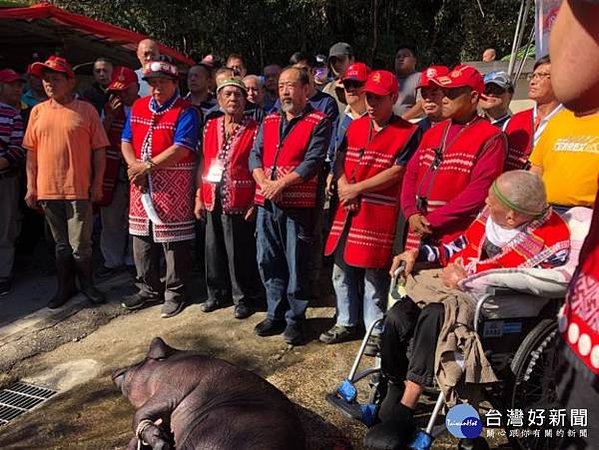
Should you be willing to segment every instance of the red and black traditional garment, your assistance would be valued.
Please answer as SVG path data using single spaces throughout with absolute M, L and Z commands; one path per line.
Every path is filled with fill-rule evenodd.
M 107 133 L 110 145 L 106 150 L 106 165 L 103 182 L 103 198 L 95 205 L 103 207 L 109 206 L 112 202 L 115 189 L 118 179 L 120 170 L 124 163 L 121 148 L 121 137 L 126 118 L 124 110 L 120 109 L 110 126 Z M 105 111 L 109 106 L 105 105 Z
M 507 148 L 505 137 L 499 129 L 483 119 L 477 117 L 465 125 L 456 124 L 449 119 L 438 124 L 425 132 L 418 149 L 408 165 L 402 188 L 401 205 L 406 219 L 417 213 L 423 214 L 429 220 L 434 233 L 426 239 L 428 243 L 450 242 L 458 236 L 462 234 L 483 207 L 485 198 L 492 183 L 502 172 Z M 421 238 L 413 233 L 408 233 L 405 249 L 414 249 L 420 246 Z
M 265 175 L 268 179 L 275 180 L 282 178 L 296 169 L 304 160 L 313 132 L 320 123 L 328 117 L 320 111 L 312 110 L 298 119 L 289 133 L 281 141 L 280 134 L 282 116 L 277 113 L 269 115 L 264 119 L 262 131 L 263 135 L 262 165 Z M 275 203 L 282 208 L 314 208 L 317 204 L 318 174 L 309 179 L 283 189 L 281 200 Z M 264 198 L 261 194 L 260 187 L 256 186 L 255 204 L 264 205 Z
M 160 223 L 154 222 L 152 226 L 154 242 L 158 243 L 190 240 L 195 239 L 194 192 L 195 155 L 189 151 L 175 166 L 153 170 L 148 176 L 149 199 Z M 143 161 L 155 157 L 173 145 L 177 121 L 183 111 L 192 106 L 179 97 L 163 110 L 155 111 L 151 108 L 152 97 L 144 97 L 133 104 L 130 116 L 132 139 L 131 143 L 137 159 Z M 131 184 L 130 196 L 129 229 L 130 234 L 136 236 L 150 236 L 150 220 L 142 201 L 142 192 L 136 185 Z
M 577 370 L 584 368 L 592 376 L 587 378 L 594 378 L 595 382 L 599 381 L 599 196 L 597 196 L 594 207 L 591 227 L 580 254 L 578 269 L 571 282 L 564 309 L 560 314 L 559 327 L 569 351 L 578 358 L 568 358 L 571 360 L 578 359 L 576 366 Z
M 399 210 L 399 202 L 401 179 L 395 184 L 360 196 L 359 211 L 349 212 L 341 206 L 337 209 L 331 231 L 326 243 L 325 254 L 330 255 L 334 253 L 345 230 L 348 234 L 344 250 L 344 259 L 347 264 L 355 267 L 384 269 L 390 266 Z M 353 121 L 348 128 L 346 137 L 347 145 L 344 162 L 344 173 L 348 183 L 357 183 L 370 178 L 394 166 L 399 155 L 407 149 L 408 144 L 419 127 L 397 117 L 371 138 L 372 130 L 371 120 L 367 117 L 362 117 Z
M 221 201 L 222 211 L 226 214 L 242 214 L 253 204 L 256 186 L 248 165 L 249 154 L 254 144 L 259 124 L 249 116 L 245 116 L 242 124 L 230 140 L 225 141 L 224 124 L 224 115 L 207 121 L 204 131 L 203 148 L 204 164 L 202 173 L 201 196 L 202 202 L 207 211 L 213 211 L 215 206 L 216 189 L 221 189 Z M 223 165 L 222 181 L 216 182 L 210 181 L 208 175 L 211 167 L 218 163 Z

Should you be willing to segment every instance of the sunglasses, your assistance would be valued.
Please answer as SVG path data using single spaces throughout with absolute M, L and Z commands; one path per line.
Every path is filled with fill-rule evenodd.
M 444 96 L 450 99 L 450 100 L 454 100 L 458 98 L 463 95 L 469 94 L 473 90 L 469 87 L 465 86 L 464 87 L 450 88 L 444 88 L 443 91 Z

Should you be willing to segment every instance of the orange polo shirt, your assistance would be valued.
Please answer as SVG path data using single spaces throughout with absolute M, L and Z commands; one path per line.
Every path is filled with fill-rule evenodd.
M 87 102 L 75 99 L 64 106 L 50 99 L 36 105 L 32 110 L 23 142 L 24 148 L 36 153 L 38 170 L 37 177 L 37 196 L 39 200 L 66 200 L 89 199 L 92 176 L 93 151 L 109 146 L 109 141 L 103 127 L 99 116 L 93 105 Z

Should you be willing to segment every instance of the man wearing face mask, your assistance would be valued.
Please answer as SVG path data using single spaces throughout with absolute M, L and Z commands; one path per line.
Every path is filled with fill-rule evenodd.
M 497 381 L 483 352 L 475 342 L 479 336 L 467 332 L 474 318 L 476 302 L 466 294 L 461 282 L 469 276 L 500 268 L 535 267 L 550 268 L 560 266 L 567 262 L 570 249 L 570 233 L 567 225 L 560 216 L 548 207 L 543 183 L 539 177 L 529 172 L 520 170 L 504 173 L 493 183 L 487 194 L 486 207 L 465 232 L 452 243 L 438 246 L 422 245 L 419 249 L 409 250 L 395 257 L 390 272 L 395 272 L 401 263 L 405 264 L 404 274 L 408 277 L 406 287 L 408 298 L 395 304 L 387 313 L 382 340 L 382 370 L 388 380 L 388 390 L 378 413 L 382 423 L 370 429 L 365 442 L 382 434 L 393 434 L 398 441 L 409 440 L 414 429 L 413 414 L 425 386 L 430 386 L 435 378 L 451 407 L 460 395 L 461 380 L 477 384 Z M 417 270 L 416 261 L 440 264 L 444 269 Z M 413 338 L 413 348 L 409 360 L 406 355 L 408 346 Z M 456 360 L 455 351 L 463 352 L 463 361 Z M 460 373 L 458 381 L 453 378 L 456 373 Z M 461 363 L 464 368 L 456 370 Z
M 339 111 L 343 111 L 347 103 L 344 94 L 341 78 L 348 66 L 355 61 L 353 48 L 348 43 L 338 42 L 331 47 L 329 53 L 328 63 L 333 80 L 326 84 L 322 90 L 325 93 L 331 96 L 336 100 L 338 109 Z
M 263 295 L 256 262 L 256 248 L 253 201 L 255 193 L 255 182 L 248 167 L 249 154 L 256 138 L 258 123 L 244 112 L 247 94 L 245 84 L 237 78 L 223 80 L 217 89 L 218 102 L 224 114 L 208 121 L 204 129 L 202 171 L 199 175 L 195 203 L 195 214 L 198 219 L 206 219 L 206 283 L 209 297 L 202 305 L 203 312 L 211 312 L 233 301 L 235 305 L 234 318 L 243 319 L 251 316 L 255 301 Z

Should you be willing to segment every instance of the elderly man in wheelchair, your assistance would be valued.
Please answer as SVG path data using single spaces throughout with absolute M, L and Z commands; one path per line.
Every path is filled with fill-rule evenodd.
M 426 432 L 431 433 L 434 419 L 445 402 L 449 407 L 472 393 L 465 387 L 499 382 L 496 375 L 477 331 L 477 323 L 483 302 L 491 312 L 506 308 L 508 317 L 516 310 L 518 317 L 532 316 L 539 326 L 541 311 L 545 312 L 549 300 L 540 299 L 534 289 L 527 291 L 536 295 L 521 295 L 503 305 L 496 300 L 502 296 L 476 294 L 472 291 L 480 288 L 480 279 L 486 274 L 526 269 L 549 272 L 544 270 L 565 266 L 570 253 L 570 230 L 565 221 L 547 205 L 544 185 L 538 176 L 526 171 L 511 171 L 501 175 L 490 188 L 485 208 L 463 235 L 451 243 L 435 247 L 424 245 L 415 251 L 407 251 L 394 258 L 391 273 L 402 267 L 406 280 L 405 289 L 407 296 L 397 302 L 387 311 L 381 342 L 380 367 L 384 382 L 384 396 L 374 415 L 375 426 L 369 430 L 365 442 L 367 448 L 385 449 L 406 448 L 415 435 L 414 413 L 424 389 L 436 382 L 441 392 Z M 535 342 L 528 342 L 527 350 L 541 338 L 546 340 L 550 330 L 555 337 L 555 311 L 550 311 L 546 326 L 536 334 Z M 558 297 L 562 296 L 568 280 L 543 280 L 554 287 Z M 358 357 L 348 383 L 356 381 L 355 370 L 360 361 Z M 523 356 L 511 353 L 510 360 L 523 360 Z M 341 387 L 335 398 L 344 397 Z M 520 336 L 516 346 L 521 344 L 525 336 Z M 503 341 L 498 348 L 506 345 Z

